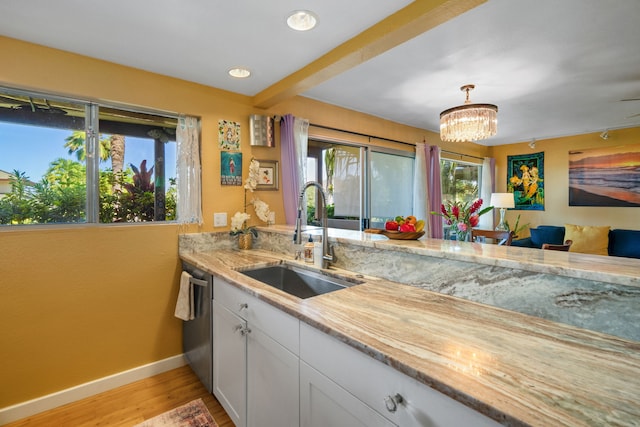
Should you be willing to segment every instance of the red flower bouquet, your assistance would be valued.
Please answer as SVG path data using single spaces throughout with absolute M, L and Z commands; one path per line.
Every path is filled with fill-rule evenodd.
M 469 240 L 471 229 L 479 224 L 479 220 L 480 216 L 492 210 L 494 206 L 490 206 L 480 210 L 483 203 L 483 199 L 477 199 L 471 203 L 469 202 L 454 202 L 448 201 L 441 205 L 441 212 L 431 212 L 431 214 L 443 217 L 446 224 L 455 227 L 458 240 Z

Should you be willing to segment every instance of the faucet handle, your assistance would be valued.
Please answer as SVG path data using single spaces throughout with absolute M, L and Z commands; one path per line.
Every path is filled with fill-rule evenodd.
M 334 252 L 333 246 L 330 243 L 327 248 L 328 249 L 326 254 L 323 254 L 323 259 L 330 262 L 335 262 L 337 259 Z

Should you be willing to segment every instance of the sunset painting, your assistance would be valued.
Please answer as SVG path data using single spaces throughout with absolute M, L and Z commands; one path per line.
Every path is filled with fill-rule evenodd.
M 569 152 L 569 206 L 640 207 L 640 145 L 625 146 L 582 150 Z

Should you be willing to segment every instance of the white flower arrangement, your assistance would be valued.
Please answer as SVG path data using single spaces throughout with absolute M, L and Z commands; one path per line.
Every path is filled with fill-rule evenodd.
M 265 202 L 255 197 L 252 202 L 255 212 L 259 219 L 268 224 L 273 224 L 274 222 L 275 213 L 270 210 L 269 205 Z
M 259 163 L 256 159 L 252 159 L 249 166 L 249 175 L 245 182 L 244 186 L 245 190 L 249 190 L 252 192 L 257 188 L 259 177 Z
M 247 227 L 247 221 L 252 217 L 246 211 L 246 205 L 252 204 L 258 218 L 269 225 L 275 223 L 275 213 L 271 211 L 268 204 L 255 197 L 247 204 L 246 195 L 247 190 L 253 192 L 257 188 L 259 177 L 259 163 L 256 159 L 252 159 L 249 166 L 249 175 L 245 182 L 244 188 L 245 190 L 245 212 L 236 212 L 231 219 L 231 230 L 230 234 L 234 236 L 240 234 L 252 233 L 257 238 L 257 231 L 254 226 Z
M 241 212 L 236 212 L 231 219 L 231 230 L 230 234 L 233 236 L 240 234 L 245 234 L 252 233 L 257 238 L 257 231 L 254 226 L 247 227 L 246 223 L 251 217 L 249 214 Z

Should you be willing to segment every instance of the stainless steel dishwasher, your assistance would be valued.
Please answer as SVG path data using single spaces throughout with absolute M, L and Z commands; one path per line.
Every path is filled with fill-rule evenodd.
M 212 322 L 211 307 L 213 295 L 213 286 L 212 275 L 184 262 L 182 262 L 182 269 L 191 275 L 190 280 L 193 288 L 194 304 L 194 320 L 183 321 L 183 351 L 188 363 L 209 392 L 212 393 L 213 377 L 213 370 L 212 359 L 213 355 L 212 340 Z

